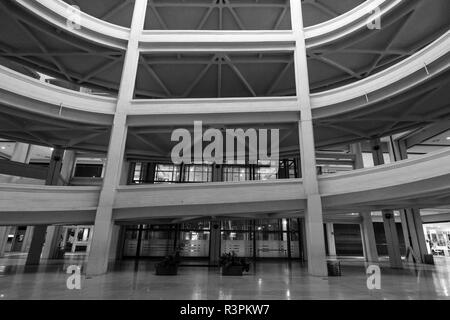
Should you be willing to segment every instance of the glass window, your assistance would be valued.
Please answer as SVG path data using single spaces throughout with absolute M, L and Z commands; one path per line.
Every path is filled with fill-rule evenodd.
M 297 232 L 291 232 L 290 235 L 290 240 L 293 241 L 299 241 L 299 233 Z
M 267 241 L 283 241 L 283 234 L 280 232 L 256 232 L 255 235 L 256 240 Z
M 253 221 L 251 220 L 223 220 L 221 223 L 221 230 L 238 231 L 249 231 L 253 229 Z
M 179 245 L 180 251 L 180 255 L 184 257 L 209 257 L 209 235 L 210 235 L 209 231 L 186 231 L 180 233 L 180 240 Z
M 133 183 L 142 183 L 141 175 L 142 169 L 142 163 L 136 163 L 134 167 Z
M 282 229 L 282 225 L 281 220 L 275 219 L 271 220 L 256 220 L 255 224 L 256 228 L 256 231 L 281 231 Z
M 103 176 L 102 175 L 103 165 L 101 164 L 77 164 L 75 170 L 74 176 L 77 177 L 91 177 L 95 178 Z
M 208 182 L 212 181 L 212 167 L 208 165 L 186 165 L 185 168 L 184 173 L 184 177 L 183 181 L 186 182 Z
M 157 164 L 155 170 L 155 183 L 174 183 L 179 182 L 180 178 L 180 166 L 175 165 L 171 165 Z
M 256 176 L 255 179 L 258 180 L 270 180 L 277 179 L 278 177 L 278 167 L 270 166 L 272 167 L 261 167 L 257 168 L 256 172 Z
M 145 240 L 149 240 L 168 239 L 172 239 L 172 232 L 168 230 L 157 231 L 147 230 L 143 230 L 142 235 L 142 239 Z
M 210 221 L 204 220 L 200 221 L 198 221 L 186 222 L 182 224 L 181 225 L 181 229 L 184 230 L 210 230 Z
M 281 179 L 287 179 L 298 178 L 298 174 L 297 170 L 296 161 L 295 159 L 284 159 L 286 160 L 281 160 L 279 163 L 279 174 L 278 178 Z
M 296 178 L 298 177 L 296 161 L 294 160 L 290 160 L 288 161 L 289 167 L 289 178 Z
M 160 230 L 170 230 L 175 229 L 175 225 L 163 224 L 159 225 L 143 225 L 143 229 Z
M 290 231 L 298 231 L 299 229 L 298 220 L 296 219 L 289 219 L 289 227 Z
M 221 239 L 223 240 L 232 241 L 236 240 L 237 241 L 248 241 L 253 240 L 253 233 L 251 232 L 242 232 L 226 231 L 222 231 L 221 234 Z
M 250 177 L 250 168 L 248 167 L 236 166 L 224 166 L 223 169 L 223 173 L 224 181 L 244 181 L 251 180 Z

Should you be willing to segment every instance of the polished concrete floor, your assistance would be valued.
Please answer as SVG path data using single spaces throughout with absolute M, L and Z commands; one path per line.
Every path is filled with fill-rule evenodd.
M 180 267 L 178 276 L 154 276 L 154 261 L 122 261 L 113 266 L 111 273 L 89 279 L 81 275 L 81 290 L 67 290 L 66 280 L 69 276 L 65 271 L 69 265 L 86 265 L 83 257 L 74 257 L 59 261 L 45 261 L 38 267 L 24 267 L 25 256 L 11 256 L 0 260 L 0 299 L 185 299 L 273 299 L 277 300 L 284 299 L 449 299 L 450 291 L 450 258 L 436 258 L 436 266 L 423 265 L 419 266 L 407 265 L 401 271 L 388 268 L 385 262 L 381 263 L 381 290 L 368 290 L 364 263 L 357 260 L 343 260 L 342 265 L 343 276 L 339 277 L 314 277 L 307 275 L 306 267 L 298 262 L 274 261 L 258 262 L 252 265 L 250 272 L 242 277 L 221 276 L 218 269 L 198 266 L 188 266 Z

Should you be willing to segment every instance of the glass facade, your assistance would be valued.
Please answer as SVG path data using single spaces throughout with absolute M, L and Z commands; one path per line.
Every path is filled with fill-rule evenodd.
M 180 181 L 180 166 L 172 165 L 167 165 L 159 164 L 155 166 L 154 182 L 157 183 L 172 183 Z
M 80 164 L 76 164 L 74 175 L 74 177 L 85 177 L 90 178 L 94 177 L 99 178 L 97 177 L 102 177 L 103 168 L 103 164 L 82 164 L 78 163 Z
M 131 170 L 129 176 L 129 184 L 176 183 L 185 183 L 222 182 L 234 182 L 302 178 L 300 164 L 297 158 L 291 159 L 283 159 L 277 162 L 263 161 L 259 161 L 258 164 L 244 164 L 242 165 L 226 163 L 222 165 L 202 164 L 179 165 L 145 162 L 131 162 Z M 354 166 L 353 162 L 344 157 L 341 159 L 337 156 L 332 159 L 318 158 L 317 174 L 321 175 L 353 170 Z M 213 170 L 215 166 L 217 170 Z
M 423 226 L 426 242 L 428 253 L 432 254 L 436 256 L 441 256 L 450 257 L 450 223 L 433 223 L 429 224 L 424 224 Z
M 251 167 L 239 166 L 228 165 L 223 167 L 223 181 L 246 181 L 251 180 Z
M 287 159 L 277 162 L 261 161 L 256 165 L 245 165 L 225 164 L 215 166 L 218 170 L 214 173 L 214 165 L 210 164 L 193 164 L 187 165 L 183 164 L 179 165 L 144 162 L 131 162 L 129 178 L 128 184 L 178 183 L 200 183 L 217 181 L 231 182 L 261 180 L 300 178 L 300 171 L 298 167 L 296 159 Z
M 239 257 L 258 258 L 298 258 L 303 257 L 302 249 L 297 219 L 276 219 L 272 220 L 222 220 L 220 237 L 221 253 L 227 253 L 234 251 Z M 211 227 L 210 221 L 205 220 L 172 225 L 139 225 L 126 227 L 123 248 L 123 257 L 161 257 L 172 253 L 178 248 L 182 257 L 209 258 Z
M 183 182 L 211 182 L 212 180 L 212 166 L 208 165 L 186 165 L 185 167 L 184 165 L 183 176 Z

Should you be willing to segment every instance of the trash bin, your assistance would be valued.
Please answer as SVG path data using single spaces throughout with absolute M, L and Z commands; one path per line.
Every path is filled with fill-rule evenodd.
M 424 254 L 424 262 L 425 264 L 434 265 L 434 258 L 432 254 Z
M 341 276 L 341 272 L 340 261 L 334 260 L 328 260 L 327 262 L 328 276 Z

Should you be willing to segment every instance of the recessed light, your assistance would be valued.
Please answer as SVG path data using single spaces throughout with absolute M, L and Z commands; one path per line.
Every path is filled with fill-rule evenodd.
M 450 140 L 450 136 L 446 138 L 446 140 Z
M 4 150 L 7 148 L 4 146 L 2 146 L 1 149 Z

